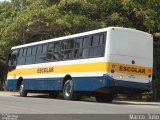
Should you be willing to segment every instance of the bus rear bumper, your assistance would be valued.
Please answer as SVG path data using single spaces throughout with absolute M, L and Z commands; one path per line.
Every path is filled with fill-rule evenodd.
M 126 90 L 129 91 L 135 91 L 144 92 L 148 92 L 152 90 L 152 82 L 146 83 L 133 82 L 129 81 L 116 80 L 112 78 L 111 79 L 108 75 L 107 77 L 106 75 L 105 80 L 107 83 L 107 85 L 109 80 L 109 85 L 110 87 L 124 91 Z

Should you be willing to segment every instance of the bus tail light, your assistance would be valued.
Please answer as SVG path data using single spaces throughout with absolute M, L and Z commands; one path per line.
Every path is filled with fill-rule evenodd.
M 112 69 L 111 72 L 112 73 L 116 72 Z
M 151 75 L 149 73 L 148 77 L 151 78 Z
M 135 60 L 132 60 L 131 63 L 134 64 L 135 64 Z

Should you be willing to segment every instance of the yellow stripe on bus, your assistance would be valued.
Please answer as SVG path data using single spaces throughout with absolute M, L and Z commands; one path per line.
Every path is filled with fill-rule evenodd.
M 95 63 L 90 63 L 78 64 L 66 65 L 54 66 L 50 66 L 35 68 L 25 68 L 17 69 L 13 71 L 8 73 L 8 76 L 12 76 L 14 75 L 18 76 L 29 75 L 48 74 L 52 74 L 67 73 L 71 73 L 88 72 L 109 72 L 114 69 L 115 73 L 121 73 L 135 75 L 147 76 L 152 74 L 152 68 L 148 67 L 138 66 L 134 65 L 122 64 L 118 63 L 104 62 L 97 62 Z
M 19 75 L 30 75 L 45 74 L 52 74 L 65 73 L 69 73 L 84 72 L 92 72 L 101 71 L 105 71 L 108 65 L 107 63 L 103 62 L 98 62 L 96 63 L 77 64 L 72 65 L 54 66 L 50 66 L 35 68 L 27 68 L 17 69 L 9 73 L 9 76 L 16 75 L 14 74 Z

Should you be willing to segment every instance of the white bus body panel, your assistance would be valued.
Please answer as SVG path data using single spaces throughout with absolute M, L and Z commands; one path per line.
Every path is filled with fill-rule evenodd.
M 140 66 L 152 68 L 153 66 L 153 39 L 152 35 L 147 33 L 136 30 L 131 29 L 119 28 L 110 28 L 107 35 L 106 52 L 105 51 L 106 60 L 111 62 L 113 63 L 117 63 L 124 64 L 133 65 L 132 63 L 133 59 L 135 62 L 134 66 Z M 148 83 L 152 81 L 152 77 L 136 75 L 127 74 L 119 73 L 112 73 L 110 72 L 106 74 L 110 75 L 109 76 L 116 80 L 128 81 L 131 82 Z

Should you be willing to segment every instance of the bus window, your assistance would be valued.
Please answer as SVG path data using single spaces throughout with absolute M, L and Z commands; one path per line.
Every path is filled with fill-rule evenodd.
M 37 46 L 33 46 L 35 47 L 32 47 L 32 55 L 36 55 L 36 52 Z
M 16 51 L 13 51 L 9 56 L 8 67 L 9 69 L 7 70 L 11 71 L 15 69 L 16 67 L 16 62 L 18 53 L 17 49 Z
M 25 64 L 30 64 L 32 62 L 30 58 L 32 50 L 30 46 L 28 49 L 27 47 L 26 59 Z
M 56 42 L 54 43 L 53 56 L 53 61 L 56 61 L 64 59 L 63 58 L 63 56 L 60 50 L 62 48 L 60 43 L 62 42 Z
M 40 45 L 39 45 L 37 49 L 36 59 L 36 63 L 40 63 L 45 62 L 46 58 L 46 56 L 47 44 L 43 45 L 44 46 Z
M 49 43 L 47 51 L 47 55 L 46 58 L 47 56 L 46 60 L 48 61 L 52 61 L 53 57 L 52 59 L 53 55 L 53 52 L 52 54 L 54 45 L 53 43 Z
M 66 59 L 73 59 L 73 50 L 67 50 L 65 51 L 61 51 L 62 55 L 63 53 L 63 57 L 64 61 Z
M 89 57 L 102 57 L 104 54 L 104 35 L 102 34 L 95 34 L 97 35 L 93 35 L 92 40 L 92 46 L 90 48 L 89 53 Z
M 100 38 L 99 45 L 105 44 L 104 34 L 100 34 Z
M 53 61 L 57 61 L 61 59 L 63 57 L 58 53 L 60 52 L 53 52 L 52 57 L 53 55 Z
M 75 48 L 82 48 L 83 46 L 83 38 L 81 37 L 82 38 L 77 38 L 75 41 Z
M 20 49 L 19 54 L 19 56 L 23 56 L 23 49 Z
M 74 40 L 72 39 L 68 40 L 66 40 L 61 42 L 62 48 L 60 52 L 62 55 L 62 59 L 64 60 L 73 59 L 73 54 L 74 44 Z
M 47 50 L 47 46 L 49 45 L 45 44 L 43 45 L 42 54 L 46 54 Z
M 74 52 L 74 58 L 81 58 L 82 56 L 82 49 L 75 49 Z
M 30 56 L 32 51 L 32 48 L 30 46 L 27 50 L 27 56 Z
M 36 50 L 36 46 L 32 47 L 31 47 L 27 49 L 27 52 L 25 64 L 33 64 L 35 61 Z
M 69 41 L 68 39 L 68 49 L 74 49 L 74 39 L 70 39 Z
M 39 45 L 37 49 L 37 55 L 38 55 L 42 53 L 42 45 Z
M 91 38 L 89 37 L 84 37 L 83 46 L 83 48 L 90 47 L 91 45 Z
M 27 52 L 26 48 L 21 48 L 19 53 L 17 63 L 18 65 L 22 65 L 25 64 L 26 50 Z
M 54 51 L 59 51 L 61 47 L 60 46 L 60 42 L 55 42 L 54 45 Z
M 68 41 L 65 41 L 61 42 L 61 50 L 67 50 L 68 48 Z
M 82 58 L 88 58 L 89 56 L 89 48 L 85 48 L 84 50 L 83 48 L 82 54 Z
M 47 52 L 52 52 L 53 50 L 54 44 L 53 43 L 49 43 Z
M 27 48 L 24 48 L 23 56 L 25 57 L 26 56 Z
M 92 41 L 92 46 L 98 46 L 99 44 L 99 35 L 97 34 L 98 35 L 94 35 Z
M 103 55 L 103 51 L 102 53 L 103 49 L 103 46 L 95 46 L 97 47 L 92 47 L 90 48 L 90 52 L 89 56 L 92 57 L 102 57 Z

